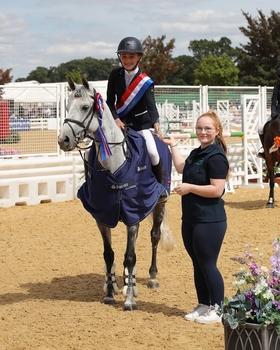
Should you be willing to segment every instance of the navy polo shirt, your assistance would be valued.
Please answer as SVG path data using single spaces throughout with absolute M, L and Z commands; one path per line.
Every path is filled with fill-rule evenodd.
M 226 179 L 229 167 L 229 163 L 223 150 L 218 142 L 203 149 L 200 147 L 192 151 L 186 160 L 183 172 L 183 182 L 199 185 L 210 185 L 210 178 L 215 179 Z M 224 202 L 222 198 L 207 198 L 191 193 L 182 196 L 182 220 L 188 222 L 220 222 L 226 220 L 226 213 L 224 207 Z

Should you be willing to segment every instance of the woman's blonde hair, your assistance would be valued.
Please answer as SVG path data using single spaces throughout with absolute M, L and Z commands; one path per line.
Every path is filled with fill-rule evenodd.
M 223 127 L 220 120 L 218 116 L 214 110 L 209 110 L 209 111 L 203 114 L 198 117 L 197 122 L 200 118 L 204 117 L 208 117 L 212 119 L 214 127 L 219 130 L 219 132 L 216 136 L 216 140 L 217 139 L 225 154 L 226 156 L 227 154 L 227 146 L 223 136 Z M 231 171 L 229 167 L 227 177 L 226 176 L 226 181 L 228 181 L 230 174 Z
M 214 127 L 219 130 L 219 132 L 216 136 L 216 140 L 217 138 L 225 154 L 227 154 L 227 146 L 223 136 L 223 127 L 220 120 L 218 116 L 214 110 L 209 110 L 209 111 L 203 114 L 198 117 L 197 121 L 203 117 L 208 117 L 212 119 Z

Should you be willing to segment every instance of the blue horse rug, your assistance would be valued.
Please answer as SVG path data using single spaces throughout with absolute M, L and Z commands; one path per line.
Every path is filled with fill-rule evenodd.
M 129 156 L 119 169 L 113 174 L 103 168 L 96 158 L 96 150 L 94 146 L 90 149 L 88 163 L 88 176 L 86 182 L 82 185 L 78 191 L 78 198 L 81 200 L 84 207 L 93 217 L 98 222 L 113 229 L 120 221 L 129 226 L 137 224 L 148 216 L 154 208 L 164 188 L 170 193 L 172 159 L 171 154 L 167 146 L 157 137 L 154 138 L 164 167 L 164 184 L 159 184 L 153 173 L 145 141 L 141 135 L 131 129 L 128 129 L 128 145 L 130 152 Z

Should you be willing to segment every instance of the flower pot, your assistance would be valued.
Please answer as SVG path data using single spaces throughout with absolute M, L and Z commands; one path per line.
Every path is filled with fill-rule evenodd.
M 258 324 L 253 324 L 247 323 L 244 327 L 240 327 L 240 329 L 231 329 L 229 325 L 226 322 L 224 325 L 224 330 L 225 350 L 280 350 L 280 335 L 274 327 L 264 326 L 263 325 L 260 329 Z

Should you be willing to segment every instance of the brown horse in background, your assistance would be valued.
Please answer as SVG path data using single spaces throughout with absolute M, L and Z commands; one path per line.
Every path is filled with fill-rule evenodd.
M 275 163 L 280 161 L 280 157 L 279 146 L 277 142 L 275 142 L 275 138 L 280 136 L 280 116 L 278 115 L 272 119 L 272 120 L 265 124 L 264 131 L 264 149 L 267 171 L 268 171 L 269 187 L 270 187 L 269 196 L 266 206 L 268 208 L 274 208 L 274 182 L 275 184 L 274 177 L 275 177 L 274 172 Z

